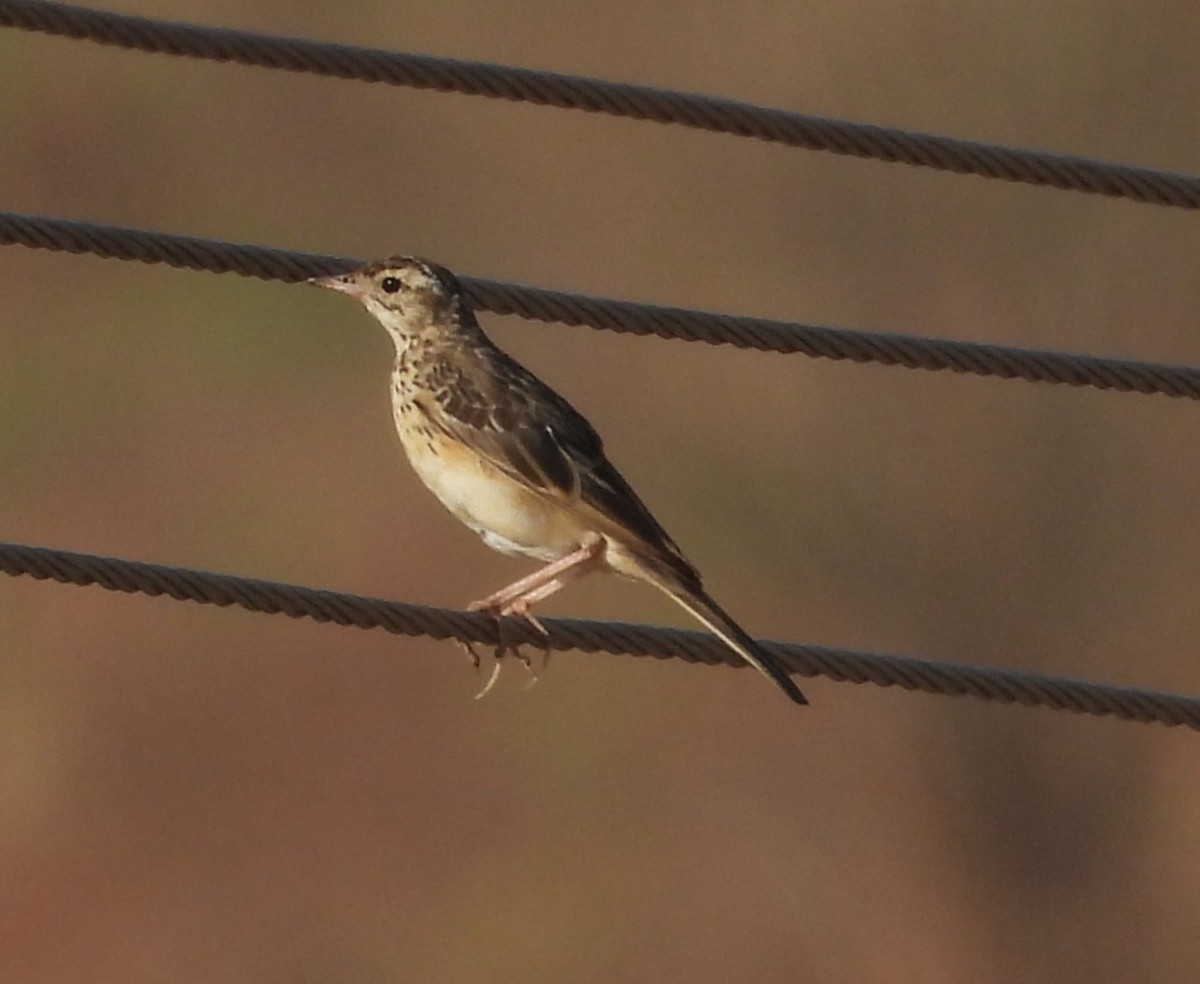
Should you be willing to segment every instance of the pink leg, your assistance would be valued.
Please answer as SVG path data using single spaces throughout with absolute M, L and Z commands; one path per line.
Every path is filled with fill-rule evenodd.
M 511 614 L 526 619 L 536 626 L 544 636 L 547 632 L 530 612 L 533 605 L 549 597 L 573 581 L 590 572 L 591 566 L 580 565 L 560 573 L 550 580 L 522 594 L 508 602 L 499 613 L 505 615 Z
M 535 591 L 547 583 L 557 580 L 559 575 L 572 572 L 567 579 L 572 579 L 591 567 L 591 562 L 603 551 L 603 539 L 596 538 L 563 557 L 549 563 L 528 575 L 480 600 L 471 603 L 467 609 L 472 611 L 485 610 L 500 614 L 515 601 Z
M 596 568 L 604 550 L 604 540 L 597 536 L 569 554 L 549 563 L 523 578 L 468 606 L 471 611 L 485 610 L 498 619 L 503 616 L 512 615 L 525 619 L 543 636 L 548 636 L 546 629 L 529 611 L 532 605 L 550 596 L 574 580 Z M 497 621 L 498 638 L 496 657 L 499 661 L 510 648 L 503 639 L 502 623 Z M 481 697 L 490 690 L 498 675 L 498 663 L 484 690 L 476 697 Z M 529 671 L 533 673 L 532 664 L 518 649 L 514 648 Z M 478 656 L 469 648 L 474 662 L 478 665 Z M 544 650 L 547 659 L 550 651 L 547 645 Z

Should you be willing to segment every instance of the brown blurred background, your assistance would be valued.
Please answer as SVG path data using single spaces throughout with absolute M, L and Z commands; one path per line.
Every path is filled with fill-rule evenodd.
M 1200 737 L 1191 732 L 809 680 L 812 709 L 797 711 L 755 673 L 564 653 L 532 691 L 511 671 L 487 700 L 454 646 L 8 578 L 0 582 L 0 979 L 13 982 L 754 981 L 1151 981 L 1200 975 Z M 418 251 L 474 275 L 682 306 L 1192 364 L 1200 363 L 1200 219 L 1184 212 L 822 155 L 671 128 L 503 103 L 128 53 L 0 31 L 0 208 L 361 257 Z M 1015 668 L 1196 693 L 1200 418 L 1193 403 L 742 352 L 484 317 L 487 328 L 594 419 L 616 461 L 749 630 L 766 636 Z M 8 247 L 0 252 L 0 499 L 2 538 L 457 606 L 528 569 L 484 549 L 416 484 L 390 428 L 387 339 L 355 305 L 303 288 Z M 1180 0 L 1003 3 L 547 3 L 114 0 L 110 9 L 698 90 L 768 105 L 1197 173 L 1200 7 Z M 548 612 L 685 624 L 669 601 L 646 589 L 598 579 L 555 599 Z

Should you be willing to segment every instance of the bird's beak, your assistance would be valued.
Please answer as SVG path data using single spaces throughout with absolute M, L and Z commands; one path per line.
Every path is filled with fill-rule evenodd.
M 353 297 L 361 299 L 364 294 L 364 290 L 353 278 L 352 274 L 347 273 L 336 275 L 329 275 L 307 279 L 304 283 L 341 292 Z

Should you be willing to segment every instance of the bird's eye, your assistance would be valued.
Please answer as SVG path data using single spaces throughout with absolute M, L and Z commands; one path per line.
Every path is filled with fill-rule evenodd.
M 380 282 L 380 286 L 383 291 L 390 294 L 395 293 L 400 290 L 402 284 L 400 279 L 394 276 L 386 276 Z

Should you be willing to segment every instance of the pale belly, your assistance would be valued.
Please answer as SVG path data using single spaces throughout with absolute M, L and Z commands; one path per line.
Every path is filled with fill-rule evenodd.
M 574 513 L 552 499 L 538 495 L 459 446 L 439 442 L 436 454 L 423 434 L 402 431 L 400 436 L 411 464 L 420 479 L 451 513 L 482 537 L 487 545 L 503 553 L 529 556 L 545 561 L 557 559 L 577 549 L 591 532 L 577 520 Z

